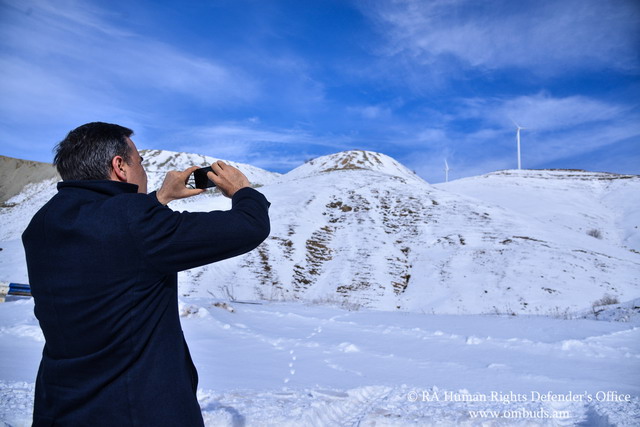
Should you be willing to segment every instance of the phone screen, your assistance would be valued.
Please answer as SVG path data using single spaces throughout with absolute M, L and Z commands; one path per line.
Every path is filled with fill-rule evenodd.
M 215 187 L 215 183 L 207 177 L 207 172 L 212 171 L 212 167 L 204 167 L 194 171 L 193 176 L 196 188 L 207 189 L 205 188 Z

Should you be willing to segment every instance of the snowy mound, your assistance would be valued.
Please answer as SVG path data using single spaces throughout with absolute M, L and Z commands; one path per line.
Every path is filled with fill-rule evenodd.
M 366 170 L 378 172 L 411 180 L 423 181 L 416 174 L 394 159 L 386 155 L 376 152 L 357 150 L 351 150 L 320 157 L 309 161 L 287 173 L 284 178 L 299 178 L 311 176 L 334 171 L 355 170 Z
M 595 238 L 640 251 L 640 212 L 637 208 L 640 204 L 640 176 L 593 172 L 574 170 L 504 170 L 476 177 L 462 179 L 438 185 L 435 187 L 457 194 L 475 198 L 485 202 L 507 208 L 517 214 L 535 218 L 547 224 L 589 235 Z
M 199 154 L 186 153 L 163 150 L 141 150 L 140 153 L 144 160 L 143 164 L 148 174 L 149 182 L 148 189 L 151 191 L 157 189 L 161 184 L 167 171 L 174 170 L 183 170 L 193 166 L 209 166 L 214 162 L 221 159 L 216 158 Z M 281 174 L 272 172 L 246 164 L 223 160 L 225 162 L 237 168 L 243 172 L 254 186 L 260 186 L 269 184 L 275 181 Z

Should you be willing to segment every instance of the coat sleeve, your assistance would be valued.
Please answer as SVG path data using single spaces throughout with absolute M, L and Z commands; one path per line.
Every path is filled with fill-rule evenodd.
M 249 252 L 266 239 L 270 231 L 268 208 L 270 204 L 261 193 L 251 188 L 243 188 L 235 193 L 232 199 L 232 208 L 227 211 L 195 212 L 176 212 L 158 202 L 154 195 L 130 198 L 128 209 L 128 228 L 143 257 L 156 269 L 165 274 L 172 273 L 204 265 Z

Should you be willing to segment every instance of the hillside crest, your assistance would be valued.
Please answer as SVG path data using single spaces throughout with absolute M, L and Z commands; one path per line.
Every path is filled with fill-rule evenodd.
M 359 150 L 349 150 L 315 158 L 308 161 L 284 175 L 287 178 L 301 178 L 329 172 L 367 170 L 386 174 L 412 180 L 424 181 L 412 171 L 398 161 L 387 155 L 378 152 Z

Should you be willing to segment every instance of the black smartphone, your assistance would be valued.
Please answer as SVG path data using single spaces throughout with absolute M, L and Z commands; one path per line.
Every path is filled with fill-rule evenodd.
M 208 178 L 207 175 L 208 172 L 213 171 L 211 167 L 205 167 L 198 169 L 194 171 L 193 176 L 196 188 L 203 189 L 209 188 L 211 187 L 215 187 L 215 183 Z

